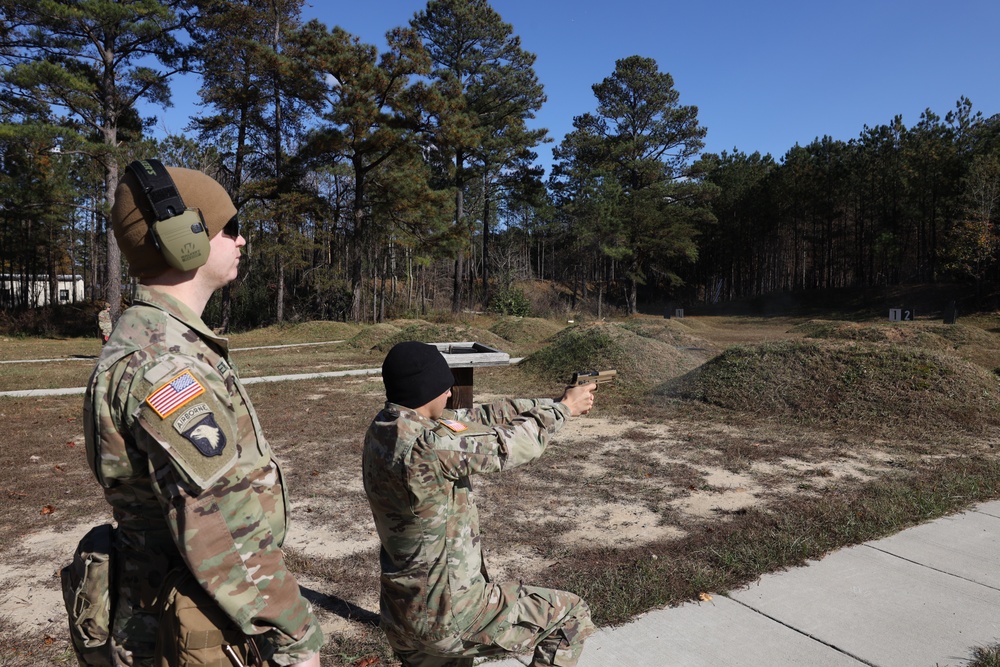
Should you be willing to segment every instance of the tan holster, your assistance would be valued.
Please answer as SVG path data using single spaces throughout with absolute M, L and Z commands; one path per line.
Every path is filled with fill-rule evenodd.
M 204 590 L 187 568 L 178 568 L 169 573 L 164 585 L 165 595 L 158 628 L 154 663 L 154 667 L 263 667 L 269 663 L 263 660 L 252 638 L 245 635 Z

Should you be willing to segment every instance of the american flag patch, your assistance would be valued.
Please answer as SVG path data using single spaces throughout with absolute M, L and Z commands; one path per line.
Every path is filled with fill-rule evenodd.
M 454 432 L 461 432 L 468 429 L 467 425 L 457 421 L 443 418 L 438 421 L 446 427 Z
M 161 418 L 165 418 L 189 401 L 203 393 L 205 389 L 187 369 L 147 397 L 146 402 Z

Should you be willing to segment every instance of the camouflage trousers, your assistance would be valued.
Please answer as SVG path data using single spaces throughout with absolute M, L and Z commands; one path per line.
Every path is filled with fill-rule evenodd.
M 385 628 L 388 641 L 404 667 L 472 667 L 474 657 L 497 656 L 534 650 L 531 666 L 555 665 L 559 667 L 574 667 L 582 652 L 584 640 L 595 631 L 586 602 L 574 594 L 557 590 L 508 583 L 491 585 L 489 603 L 470 628 L 458 635 L 435 641 L 414 640 L 389 627 Z

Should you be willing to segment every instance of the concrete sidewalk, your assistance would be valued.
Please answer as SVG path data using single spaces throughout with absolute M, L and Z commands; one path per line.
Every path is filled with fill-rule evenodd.
M 882 667 L 957 667 L 970 661 L 973 648 L 1000 642 L 1000 502 L 993 502 L 901 532 L 894 536 L 838 551 L 805 566 L 765 576 L 747 588 L 704 602 L 650 612 L 623 626 L 602 629 L 589 639 L 578 667 L 701 667 L 856 667 L 863 665 Z M 489 664 L 496 667 L 517 667 L 521 662 L 511 659 Z

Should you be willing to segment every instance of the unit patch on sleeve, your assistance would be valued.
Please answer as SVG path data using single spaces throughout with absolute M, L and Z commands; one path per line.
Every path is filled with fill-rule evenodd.
M 194 445 L 196 449 L 204 455 L 210 457 L 221 455 L 227 443 L 225 432 L 220 428 L 210 407 L 207 403 L 199 403 L 184 411 L 173 423 L 174 429 Z
M 209 414 L 196 424 L 186 431 L 182 433 L 200 452 L 209 457 L 218 456 L 222 454 L 227 442 L 225 435 L 216 422 L 213 414 Z
M 196 380 L 189 370 L 185 370 L 157 389 L 147 397 L 145 402 L 163 419 L 205 392 L 204 386 Z

